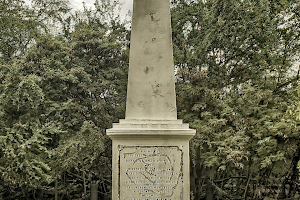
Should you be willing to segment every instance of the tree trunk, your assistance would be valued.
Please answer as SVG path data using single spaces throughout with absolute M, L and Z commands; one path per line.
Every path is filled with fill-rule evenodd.
M 206 187 L 206 191 L 205 200 L 214 200 L 214 188 L 211 182 L 212 181 L 207 180 L 206 183 L 207 183 Z
M 98 200 L 98 183 L 95 181 L 94 180 L 91 184 L 91 200 Z
M 196 173 L 195 158 L 193 158 L 193 161 L 191 158 L 190 164 L 191 168 L 190 166 L 190 190 L 193 195 L 194 197 L 197 191 L 196 190 L 196 185 L 195 183 L 197 175 Z
M 297 149 L 293 156 L 293 157 L 289 171 L 287 171 L 286 175 L 283 181 L 282 182 L 278 197 L 278 199 L 293 198 L 296 192 L 296 185 L 299 178 L 299 173 L 297 167 L 298 167 L 298 163 L 300 159 L 300 144 L 298 144 L 297 147 Z M 286 186 L 288 183 L 289 187 L 288 195 L 286 195 Z
M 84 193 L 84 199 L 86 199 L 87 190 L 86 189 L 86 182 L 85 173 L 83 170 L 82 175 L 83 179 Z
M 203 183 L 203 178 L 207 178 L 208 177 L 203 177 L 203 170 L 200 155 L 201 157 L 201 150 L 200 146 L 198 147 L 197 148 L 196 154 L 194 167 L 195 185 L 195 191 L 194 196 L 197 200 L 201 198 L 201 193 L 205 191 L 203 191 L 203 187 L 204 181 Z
M 55 182 L 55 189 L 54 187 L 55 195 L 55 200 L 58 200 L 58 180 L 56 177 Z
M 293 198 L 296 192 L 296 185 L 299 178 L 298 164 L 300 157 L 300 148 L 298 143 L 297 150 L 294 155 L 291 166 L 291 174 L 289 182 L 289 189 L 288 198 Z

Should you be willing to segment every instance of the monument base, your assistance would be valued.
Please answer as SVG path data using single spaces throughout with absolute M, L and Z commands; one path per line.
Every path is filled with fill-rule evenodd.
M 119 124 L 113 124 L 113 128 L 107 130 L 107 135 L 112 139 L 113 145 L 113 159 L 112 163 L 113 169 L 113 181 L 112 185 L 113 189 L 112 200 L 186 200 L 190 199 L 189 164 L 189 140 L 195 135 L 195 130 L 189 129 L 188 124 L 183 124 L 181 120 L 120 120 Z

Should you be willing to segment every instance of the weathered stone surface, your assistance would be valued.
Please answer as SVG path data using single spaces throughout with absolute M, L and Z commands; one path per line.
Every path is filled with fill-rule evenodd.
M 133 15 L 130 49 L 129 77 L 127 94 L 126 119 L 134 119 L 173 120 L 177 119 L 175 96 L 174 69 L 171 33 L 170 6 L 169 0 L 135 0 L 133 4 Z
M 113 152 L 112 170 L 113 177 L 112 190 L 112 200 L 187 200 L 190 198 L 189 173 L 189 140 L 195 135 L 195 130 L 189 129 L 188 125 L 177 119 L 173 58 L 171 32 L 170 4 L 169 0 L 134 0 L 133 16 L 130 51 L 129 75 L 125 119 L 121 119 L 118 123 L 114 123 L 112 128 L 107 130 L 107 134 L 112 140 L 113 146 L 112 150 Z
M 120 178 L 119 182 L 121 183 L 119 189 L 120 199 L 131 198 L 173 198 L 182 196 L 183 183 L 182 178 L 183 170 L 182 172 L 183 160 L 183 149 L 178 146 L 147 146 L 135 145 L 131 146 L 123 145 L 119 145 L 119 161 L 123 165 L 119 164 Z
M 166 200 L 189 200 L 189 194 L 189 138 L 182 139 L 172 137 L 163 139 L 154 137 L 148 139 L 133 137 L 129 137 L 126 139 L 113 139 L 113 193 L 112 200 L 128 200 L 132 199 L 139 200 Z

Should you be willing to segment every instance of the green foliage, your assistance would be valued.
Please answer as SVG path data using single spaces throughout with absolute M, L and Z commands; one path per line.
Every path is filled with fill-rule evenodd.
M 71 10 L 68 6 L 68 1 L 62 0 L 58 0 L 54 1 L 50 0 L 35 0 L 29 1 L 32 6 L 28 6 L 24 1 L 18 0 L 4 0 L 0 2 L 0 23 L 1 27 L 0 34 L 0 63 L 5 63 L 10 62 L 16 57 L 20 58 L 24 55 L 28 48 L 34 44 L 39 37 L 46 33 L 51 32 L 55 34 L 59 33 L 60 28 L 66 29 L 67 24 L 70 20 L 70 14 L 67 13 Z
M 299 95 L 298 78 L 299 74 L 293 64 L 299 54 L 299 2 L 283 0 L 218 0 L 196 1 L 172 1 L 172 18 L 174 53 L 176 72 L 176 81 L 178 117 L 189 123 L 191 127 L 197 129 L 197 134 L 191 141 L 191 186 L 194 199 L 232 199 L 297 198 L 299 179 L 298 163 L 300 159 L 299 130 Z M 111 143 L 105 134 L 105 129 L 110 128 L 112 123 L 124 117 L 127 78 L 129 35 L 125 25 L 119 21 L 116 14 L 119 8 L 116 1 L 95 1 L 95 11 L 85 6 L 83 11 L 71 12 L 67 1 L 39 0 L 32 1 L 33 7 L 26 6 L 23 1 L 13 0 L 0 1 L 0 147 L 0 194 L 2 199 L 53 199 L 56 191 L 60 199 L 77 199 L 88 198 L 89 183 L 96 180 L 99 184 L 100 199 L 110 199 L 111 171 Z
M 24 51 L 25 55 L 18 59 L 11 57 L 1 65 L 0 98 L 0 111 L 2 119 L 0 125 L 0 164 L 2 185 L 0 191 L 3 199 L 20 199 L 25 198 L 50 199 L 54 198 L 53 190 L 47 189 L 48 185 L 53 188 L 54 180 L 59 180 L 59 185 L 55 188 L 61 197 L 72 198 L 87 196 L 86 185 L 93 180 L 99 180 L 106 186 L 101 189 L 107 190 L 111 176 L 110 168 L 111 156 L 110 152 L 111 144 L 105 134 L 105 129 L 111 127 L 112 122 L 124 117 L 128 59 L 126 50 L 127 46 L 127 32 L 122 24 L 117 21 L 105 22 L 97 17 L 98 11 L 85 10 L 80 17 L 67 22 L 63 21 L 62 25 L 74 23 L 72 28 L 62 27 L 62 32 L 56 36 L 40 32 L 39 36 L 34 38 L 34 43 Z M 35 12 L 37 21 L 43 21 L 47 27 L 51 20 L 58 20 L 58 14 L 67 12 L 67 8 L 59 1 L 54 5 L 49 1 L 35 1 L 36 8 Z M 58 6 L 62 6 L 58 13 L 52 11 Z M 103 192 L 104 196 L 108 196 L 110 192 Z M 78 187 L 84 189 L 78 191 Z
M 297 191 L 298 171 L 294 169 L 299 160 L 298 154 L 299 130 L 296 119 L 287 113 L 292 105 L 296 105 L 299 100 L 294 91 L 297 86 L 297 74 L 292 66 L 295 56 L 299 54 L 299 28 L 296 22 L 299 20 L 294 8 L 299 7 L 298 2 L 288 1 L 226 1 L 211 0 L 207 1 L 178 1 L 173 3 L 172 23 L 173 31 L 175 64 L 178 69 L 177 80 L 177 89 L 178 115 L 197 129 L 197 134 L 191 141 L 192 173 L 191 182 L 194 199 L 215 198 L 245 199 L 282 198 L 292 198 Z
M 39 22 L 32 19 L 33 14 L 29 8 L 25 5 L 23 1 L 17 0 L 6 0 L 0 2 L 0 24 L 1 28 L 0 33 L 0 63 L 10 61 L 13 56 L 19 55 L 23 55 L 25 50 L 35 37 L 38 31 Z
M 40 123 L 39 115 L 39 111 L 44 99 L 44 95 L 42 90 L 39 86 L 40 78 L 35 75 L 26 75 L 22 74 L 22 69 L 16 65 L 14 64 L 10 66 L 1 66 L 1 71 L 5 72 L 1 86 L 0 106 L 1 110 L 1 149 L 1 172 L 3 176 L 1 178 L 4 184 L 11 184 L 21 186 L 26 184 L 35 187 L 41 182 L 48 182 L 52 179 L 49 174 L 50 169 L 45 159 L 49 156 L 49 152 L 45 145 L 50 138 L 46 135 L 49 124 Z

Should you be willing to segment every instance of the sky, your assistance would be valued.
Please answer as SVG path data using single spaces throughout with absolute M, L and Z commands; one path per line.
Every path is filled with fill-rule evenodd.
M 121 19 L 125 19 L 125 17 L 128 12 L 128 10 L 132 10 L 133 4 L 133 0 L 110 0 L 112 1 L 116 1 L 120 2 L 122 6 L 121 7 L 121 11 L 120 15 Z M 70 4 L 71 7 L 75 9 L 83 9 L 83 3 L 81 2 L 85 2 L 86 7 L 90 8 L 90 7 L 94 8 L 94 4 L 95 0 L 69 0 Z M 30 5 L 30 0 L 23 0 L 29 5 Z
M 86 2 L 85 3 L 87 7 L 94 7 L 94 4 L 95 0 L 69 0 L 70 3 L 73 8 L 78 9 L 82 9 L 83 6 L 82 2 Z M 121 12 L 120 14 L 121 18 L 125 18 L 126 14 L 127 14 L 128 10 L 132 10 L 133 2 L 133 0 L 118 0 L 122 5 Z M 115 0 L 110 0 L 113 1 Z

